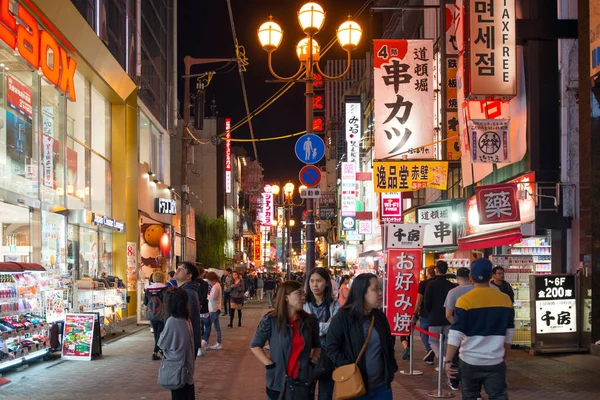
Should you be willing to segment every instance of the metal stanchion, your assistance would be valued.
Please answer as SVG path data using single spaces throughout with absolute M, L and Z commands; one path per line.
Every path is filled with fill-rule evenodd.
M 438 379 L 437 392 L 432 392 L 428 393 L 428 397 L 437 398 L 451 398 L 455 395 L 447 391 L 442 391 L 442 376 L 444 372 L 444 354 L 442 353 L 443 349 L 443 345 L 445 338 L 442 332 L 439 335 L 439 341 L 438 364 Z
M 404 375 L 422 375 L 423 371 L 413 370 L 413 345 L 414 339 L 413 335 L 413 331 L 412 328 L 410 332 L 409 343 L 409 358 L 410 356 L 409 365 L 409 371 L 401 370 L 400 373 Z

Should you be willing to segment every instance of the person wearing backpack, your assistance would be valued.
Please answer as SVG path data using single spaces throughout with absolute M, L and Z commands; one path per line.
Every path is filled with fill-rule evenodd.
M 145 290 L 144 303 L 146 307 L 146 315 L 150 322 L 154 335 L 154 350 L 152 356 L 152 360 L 160 360 L 158 353 L 160 350 L 157 343 L 164 328 L 165 315 L 164 300 L 167 289 L 164 283 L 165 277 L 164 273 L 161 271 L 155 271 L 151 277 L 153 283 Z

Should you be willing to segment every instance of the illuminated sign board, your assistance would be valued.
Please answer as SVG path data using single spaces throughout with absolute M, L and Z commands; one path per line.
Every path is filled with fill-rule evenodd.
M 21 4 L 17 4 L 17 15 L 21 23 L 17 24 L 16 16 L 10 12 L 10 0 L 0 0 L 0 38 L 10 47 L 17 50 L 21 57 L 37 70 L 41 69 L 42 73 L 51 83 L 55 85 L 72 100 L 76 101 L 76 96 L 74 84 L 74 79 L 77 63 L 74 59 L 68 56 L 66 50 L 45 30 L 39 29 L 37 21 Z
M 172 199 L 164 198 L 156 198 L 155 201 L 155 212 L 161 214 L 169 214 L 176 215 L 176 200 Z
M 225 128 L 226 132 L 225 139 L 226 137 L 225 146 L 225 185 L 226 193 L 231 193 L 232 189 L 232 176 L 231 153 L 231 143 L 229 139 L 231 138 L 231 130 L 230 132 L 231 125 L 231 121 L 228 117 L 225 121 Z

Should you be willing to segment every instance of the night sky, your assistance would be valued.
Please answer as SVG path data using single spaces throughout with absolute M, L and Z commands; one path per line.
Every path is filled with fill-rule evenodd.
M 244 77 L 251 111 L 253 111 L 278 90 L 284 84 L 264 82 L 273 78 L 268 71 L 267 54 L 260 45 L 257 35 L 257 29 L 271 14 L 284 30 L 283 42 L 274 55 L 274 68 L 279 75 L 291 75 L 297 71 L 299 64 L 295 51 L 295 45 L 304 35 L 297 21 L 297 12 L 306 1 L 278 0 L 231 0 L 239 44 L 245 47 L 249 64 Z M 184 73 L 183 58 L 187 55 L 199 58 L 235 58 L 235 49 L 230 25 L 226 0 L 179 0 L 178 5 L 179 16 L 178 37 L 179 78 Z M 253 119 L 255 137 L 262 138 L 285 135 L 305 130 L 305 108 L 304 83 L 298 83 L 265 111 Z M 266 183 L 277 182 L 284 183 L 289 180 L 298 185 L 298 173 L 303 164 L 297 160 L 294 151 L 296 137 L 276 141 L 257 143 L 258 158 L 263 167 Z M 233 125 L 246 115 L 237 67 L 227 74 L 215 76 L 206 91 L 207 115 L 210 115 L 208 108 L 214 96 L 218 105 L 219 117 L 230 117 Z M 315 39 L 323 47 L 334 37 L 337 27 L 364 4 L 366 0 L 324 0 L 319 2 L 326 12 L 325 26 Z M 362 58 L 370 46 L 369 33 L 369 12 L 367 8 L 357 20 L 363 28 L 363 38 L 357 50 L 352 53 L 353 57 Z M 336 43 L 321 63 L 323 70 L 327 59 L 345 59 L 345 53 Z M 235 138 L 250 138 L 249 126 L 245 125 L 231 134 Z M 192 68 L 192 74 L 216 69 L 223 64 L 209 66 L 196 66 Z M 249 156 L 254 156 L 252 144 L 244 143 Z M 180 78 L 178 94 L 182 103 L 183 79 Z

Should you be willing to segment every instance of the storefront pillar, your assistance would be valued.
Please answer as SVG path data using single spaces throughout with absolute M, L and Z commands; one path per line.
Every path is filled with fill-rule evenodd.
M 138 172 L 137 154 L 138 150 L 137 137 L 137 93 L 133 92 L 124 104 L 112 104 L 112 126 L 113 132 L 112 141 L 112 216 L 116 219 L 125 221 L 125 234 L 113 234 L 113 262 L 114 274 L 127 283 L 127 242 L 138 243 L 138 192 L 137 188 Z M 136 316 L 136 293 L 128 290 L 129 302 L 127 306 L 127 316 Z

